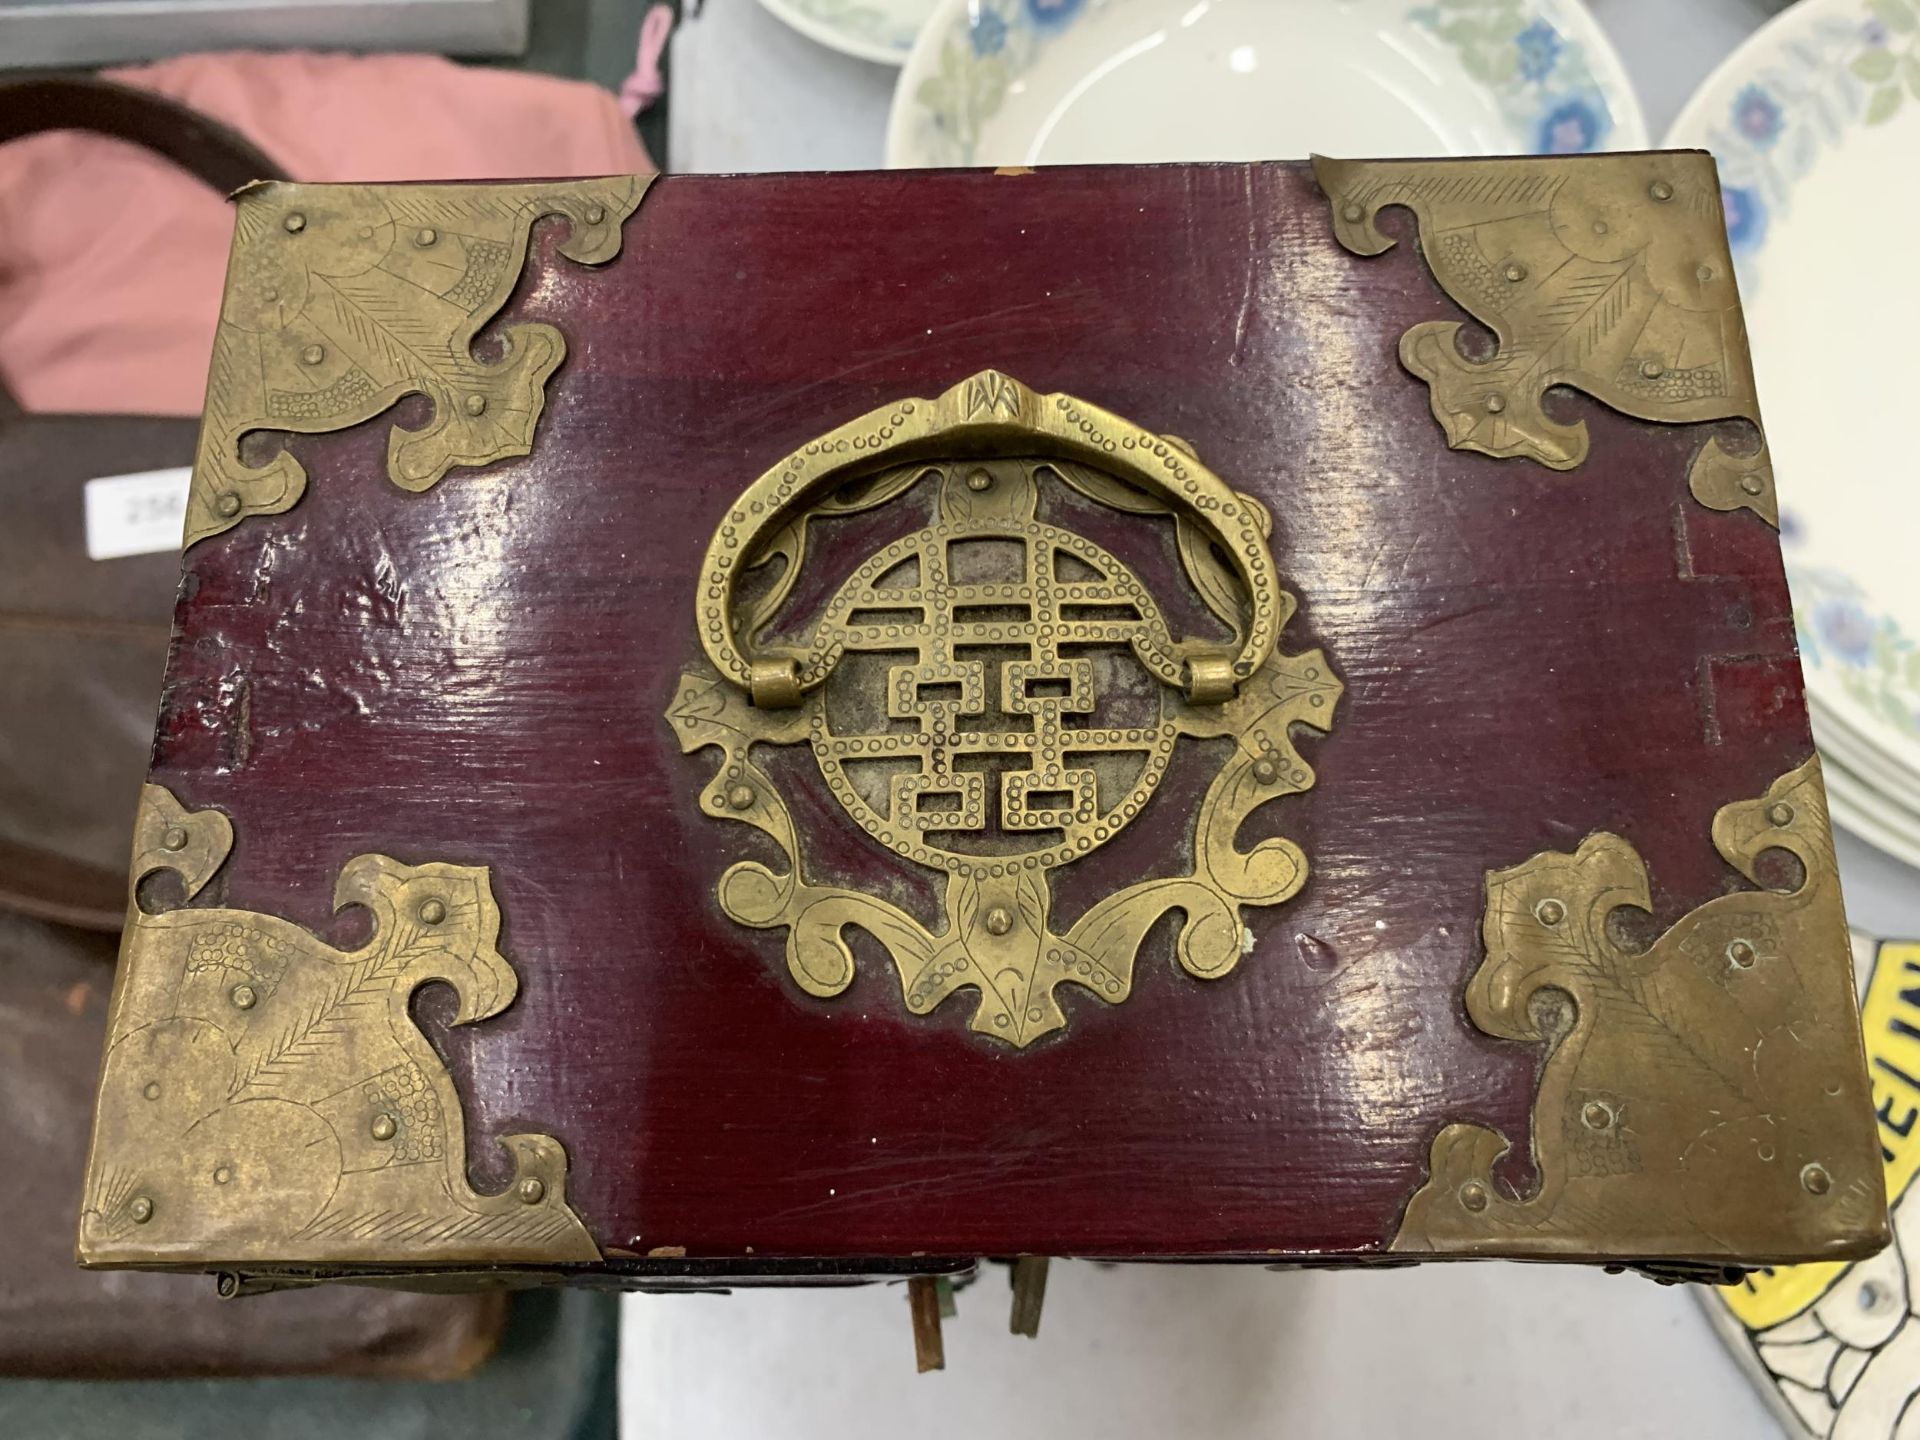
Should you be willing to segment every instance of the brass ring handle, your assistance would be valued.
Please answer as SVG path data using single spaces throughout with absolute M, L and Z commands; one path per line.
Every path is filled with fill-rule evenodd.
M 1038 393 L 992 369 L 970 377 L 934 400 L 910 399 L 881 407 L 794 452 L 755 480 L 723 518 L 704 555 L 697 608 L 702 648 L 721 675 L 746 690 L 759 708 L 793 708 L 830 674 L 839 657 L 837 645 L 801 657 L 785 652 L 749 653 L 735 631 L 731 597 L 762 539 L 779 532 L 790 516 L 861 474 L 892 465 L 948 462 L 1003 454 L 1065 459 L 1093 465 L 1190 515 L 1227 557 L 1251 601 L 1248 629 L 1237 645 L 1188 656 L 1186 698 L 1196 704 L 1223 704 L 1271 656 L 1283 616 L 1271 554 L 1254 508 L 1180 446 L 1071 396 Z

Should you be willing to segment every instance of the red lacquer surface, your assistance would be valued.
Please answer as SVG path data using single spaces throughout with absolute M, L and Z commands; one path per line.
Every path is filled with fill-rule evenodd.
M 1687 496 L 1686 467 L 1708 432 L 1636 422 L 1574 395 L 1561 408 L 1591 426 L 1591 457 L 1572 473 L 1450 450 L 1394 347 L 1412 323 L 1458 315 L 1407 243 L 1372 261 L 1339 249 L 1305 167 L 1277 166 L 659 180 L 626 230 L 622 255 L 600 271 L 559 260 L 546 231 L 509 317 L 550 320 L 569 338 L 532 454 L 408 495 L 384 479 L 387 421 L 291 443 L 312 483 L 291 513 L 252 520 L 191 550 L 153 776 L 188 804 L 227 810 L 239 838 L 215 894 L 341 936 L 329 902 L 337 871 L 356 853 L 489 864 L 522 994 L 501 1018 L 449 1035 L 431 1024 L 465 1093 L 477 1174 L 493 1163 L 487 1137 L 531 1128 L 557 1134 L 572 1155 L 571 1197 L 603 1247 L 724 1259 L 1011 1253 L 1154 1255 L 1364 1252 L 1389 1239 L 1443 1123 L 1481 1120 L 1524 1142 L 1538 1053 L 1477 1034 L 1460 995 L 1478 961 L 1483 874 L 1609 828 L 1646 856 L 1660 924 L 1741 880 L 1714 854 L 1707 827 L 1721 803 L 1754 796 L 1811 752 L 1775 535 L 1752 515 L 1709 512 Z M 835 1000 L 809 999 L 786 976 L 783 934 L 736 927 L 713 900 L 718 874 L 757 843 L 696 809 L 717 754 L 683 756 L 664 718 L 677 676 L 698 661 L 693 592 L 700 551 L 737 492 L 799 444 L 888 400 L 936 394 L 989 365 L 1192 441 L 1213 470 L 1273 509 L 1279 574 L 1302 603 L 1281 648 L 1323 647 L 1347 686 L 1334 734 L 1300 741 L 1319 783 L 1255 817 L 1306 848 L 1311 878 L 1288 904 L 1245 912 L 1256 947 L 1226 979 L 1202 983 L 1173 966 L 1170 924 L 1149 938 L 1130 1001 L 1110 1009 L 1067 987 L 1068 1029 L 1020 1053 L 966 1031 L 967 997 L 914 1019 L 881 951 L 859 944 L 860 976 Z M 1060 877 L 1063 908 L 1134 881 L 1178 843 L 1205 771 L 1176 772 L 1125 835 Z M 891 865 L 826 801 L 798 807 L 853 869 Z M 781 758 L 791 790 L 820 780 L 803 750 Z

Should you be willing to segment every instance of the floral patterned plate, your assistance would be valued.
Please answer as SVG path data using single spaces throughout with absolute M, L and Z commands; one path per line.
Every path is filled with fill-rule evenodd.
M 1918 367 L 1911 346 L 1920 329 L 1920 290 L 1912 267 L 1920 203 L 1920 0 L 1803 0 L 1752 36 L 1693 96 L 1666 139 L 1671 146 L 1705 146 L 1717 160 L 1782 506 L 1782 533 L 1809 696 L 1820 747 L 1889 805 L 1920 838 L 1920 584 L 1920 468 L 1907 444 Z M 1846 825 L 1851 807 L 1836 793 L 1834 815 Z
M 887 143 L 888 163 L 896 167 L 1293 158 L 1315 151 L 1350 156 L 1525 153 L 1645 147 L 1647 139 L 1639 105 L 1616 53 L 1579 0 L 950 0 L 941 0 L 908 59 L 894 96 Z
M 806 36 L 823 45 L 869 61 L 896 66 L 906 61 L 919 31 L 935 8 L 936 0 L 761 0 L 763 7 Z

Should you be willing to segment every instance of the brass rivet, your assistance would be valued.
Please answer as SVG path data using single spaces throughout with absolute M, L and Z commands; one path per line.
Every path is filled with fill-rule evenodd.
M 1795 812 L 1792 806 L 1785 802 L 1778 802 L 1768 809 L 1767 817 L 1772 825 L 1776 827 L 1785 827 L 1792 823 L 1795 817 Z
M 1640 370 L 1641 375 L 1648 379 L 1656 379 L 1664 374 L 1664 368 L 1658 360 L 1649 359 L 1641 363 Z
M 306 223 L 306 217 L 301 212 L 291 212 L 283 220 L 283 227 L 287 232 L 296 234 L 304 230 Z
M 1592 225 L 1592 230 L 1595 235 L 1602 235 L 1608 233 L 1609 227 L 1606 221 L 1602 220 L 1595 220 Z
M 1478 1181 L 1470 1181 L 1459 1187 L 1458 1196 L 1461 1205 L 1470 1212 L 1477 1213 L 1484 1211 L 1489 1203 L 1489 1196 L 1485 1186 Z
M 1775 1158 L 1776 1152 L 1772 1145 L 1763 1143 L 1756 1148 L 1757 1158 L 1764 1162 L 1769 1163 Z
M 530 1177 L 521 1181 L 517 1189 L 518 1198 L 525 1204 L 532 1205 L 540 1203 L 546 1194 L 544 1183 L 536 1177 Z
M 420 228 L 413 237 L 416 245 L 423 248 L 432 246 L 436 243 L 438 238 L 437 231 L 431 228 Z
M 984 923 L 988 932 L 995 936 L 1002 936 L 1008 933 L 1012 927 L 1013 920 L 1009 911 L 1003 907 L 995 906 L 987 912 Z
M 603 207 L 596 205 L 589 208 L 586 212 L 585 218 L 590 225 L 599 225 L 606 219 L 606 213 Z
M 391 1115 L 383 1113 L 374 1117 L 370 1126 L 370 1133 L 376 1141 L 387 1141 L 392 1139 L 397 1132 L 397 1124 Z
M 734 786 L 728 793 L 727 800 L 730 807 L 736 810 L 744 810 L 750 807 L 754 802 L 755 794 L 752 788 L 744 784 Z
M 1506 402 L 1503 395 L 1495 393 L 1487 396 L 1484 402 L 1484 407 L 1487 412 L 1493 414 L 1501 413 L 1505 408 Z
M 437 925 L 445 921 L 447 914 L 446 904 L 438 898 L 429 898 L 421 903 L 418 912 L 421 922 L 428 925 Z
M 1256 780 L 1263 784 L 1271 784 L 1277 777 L 1277 768 L 1271 759 L 1263 757 L 1253 763 L 1252 772 Z
M 212 1179 L 216 1185 L 225 1185 L 231 1182 L 233 1175 L 231 1167 L 225 1164 L 216 1167 L 212 1173 Z
M 184 828 L 178 826 L 168 827 L 163 836 L 161 842 L 163 849 L 176 852 L 185 848 L 188 842 L 188 834 Z
M 276 303 L 279 299 L 279 291 L 275 288 L 268 288 L 263 293 L 263 299 L 269 303 Z
M 240 498 L 232 492 L 225 492 L 218 497 L 215 503 L 215 510 L 220 516 L 231 518 L 239 513 L 241 506 Z
M 1761 494 L 1765 487 L 1762 477 L 1758 473 L 1749 472 L 1741 477 L 1738 484 L 1741 491 L 1751 496 L 1757 496 Z
M 143 1224 L 148 1222 L 152 1217 L 154 1212 L 154 1205 L 150 1198 L 143 1196 L 135 1196 L 129 1204 L 129 1214 L 135 1223 Z
M 1664 180 L 1656 180 L 1649 186 L 1649 193 L 1652 199 L 1658 202 L 1664 202 L 1670 200 L 1674 193 L 1672 185 Z
M 1699 281 L 1706 282 L 1713 280 L 1716 274 L 1714 269 L 1710 264 L 1702 263 L 1696 267 L 1696 276 Z
M 1364 217 L 1364 208 L 1357 203 L 1349 202 L 1342 207 L 1342 218 L 1350 223 L 1357 223 Z
M 1610 1129 L 1614 1121 L 1614 1111 L 1605 1103 L 1597 1100 L 1588 1102 L 1583 1108 L 1581 1114 L 1582 1121 L 1588 1128 L 1596 1131 Z
M 974 469 L 967 477 L 966 483 L 970 489 L 976 492 L 983 492 L 990 488 L 993 482 L 990 473 L 983 469 Z
M 1817 1196 L 1827 1194 L 1832 1186 L 1831 1176 L 1821 1164 L 1814 1162 L 1803 1167 L 1800 1173 L 1800 1177 L 1803 1188 L 1809 1193 Z
M 242 1010 L 251 1009 L 257 1002 L 257 994 L 253 987 L 244 983 L 234 986 L 230 993 L 230 998 L 233 1005 Z
M 1560 900 L 1551 897 L 1540 900 L 1534 908 L 1535 917 L 1544 925 L 1551 927 L 1559 925 L 1566 918 L 1566 907 Z
M 306 347 L 301 353 L 301 360 L 307 365 L 312 366 L 320 364 L 325 357 L 325 349 L 316 343 Z
M 372 238 L 374 233 L 374 227 L 370 225 L 364 225 L 359 228 L 359 237 L 364 240 Z
M 487 401 L 484 395 L 477 393 L 470 393 L 465 397 L 464 407 L 469 416 L 479 416 L 487 409 Z
M 1511 262 L 1505 267 L 1504 274 L 1506 279 L 1510 282 L 1517 283 L 1525 279 L 1528 273 L 1526 266 L 1518 262 Z
M 1729 961 L 1737 968 L 1750 968 L 1755 962 L 1757 955 L 1755 948 L 1748 940 L 1736 939 L 1728 944 L 1725 952 Z
M 150 1101 L 158 1100 L 162 1092 L 158 1082 L 148 1082 L 142 1092 L 145 1098 Z

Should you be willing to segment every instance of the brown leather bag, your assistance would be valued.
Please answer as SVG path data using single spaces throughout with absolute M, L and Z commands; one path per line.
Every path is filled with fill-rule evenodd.
M 466 1373 L 493 1351 L 505 1320 L 504 1298 L 423 1296 L 334 1287 L 222 1302 L 204 1280 L 168 1275 L 81 1272 L 73 1261 L 75 1223 L 118 933 L 124 916 L 129 829 L 146 764 L 180 566 L 177 552 L 93 562 L 85 549 L 82 488 L 87 478 L 189 464 L 198 422 L 178 418 L 22 414 L 0 386 L 0 1156 L 0 1206 L 10 1241 L 0 1262 L 0 1375 L 93 1377 L 342 1374 L 440 1378 Z M 168 100 L 97 81 L 53 79 L 0 85 L 0 143 L 41 129 L 86 128 L 144 145 L 222 190 L 278 173 L 272 162 L 235 133 Z

